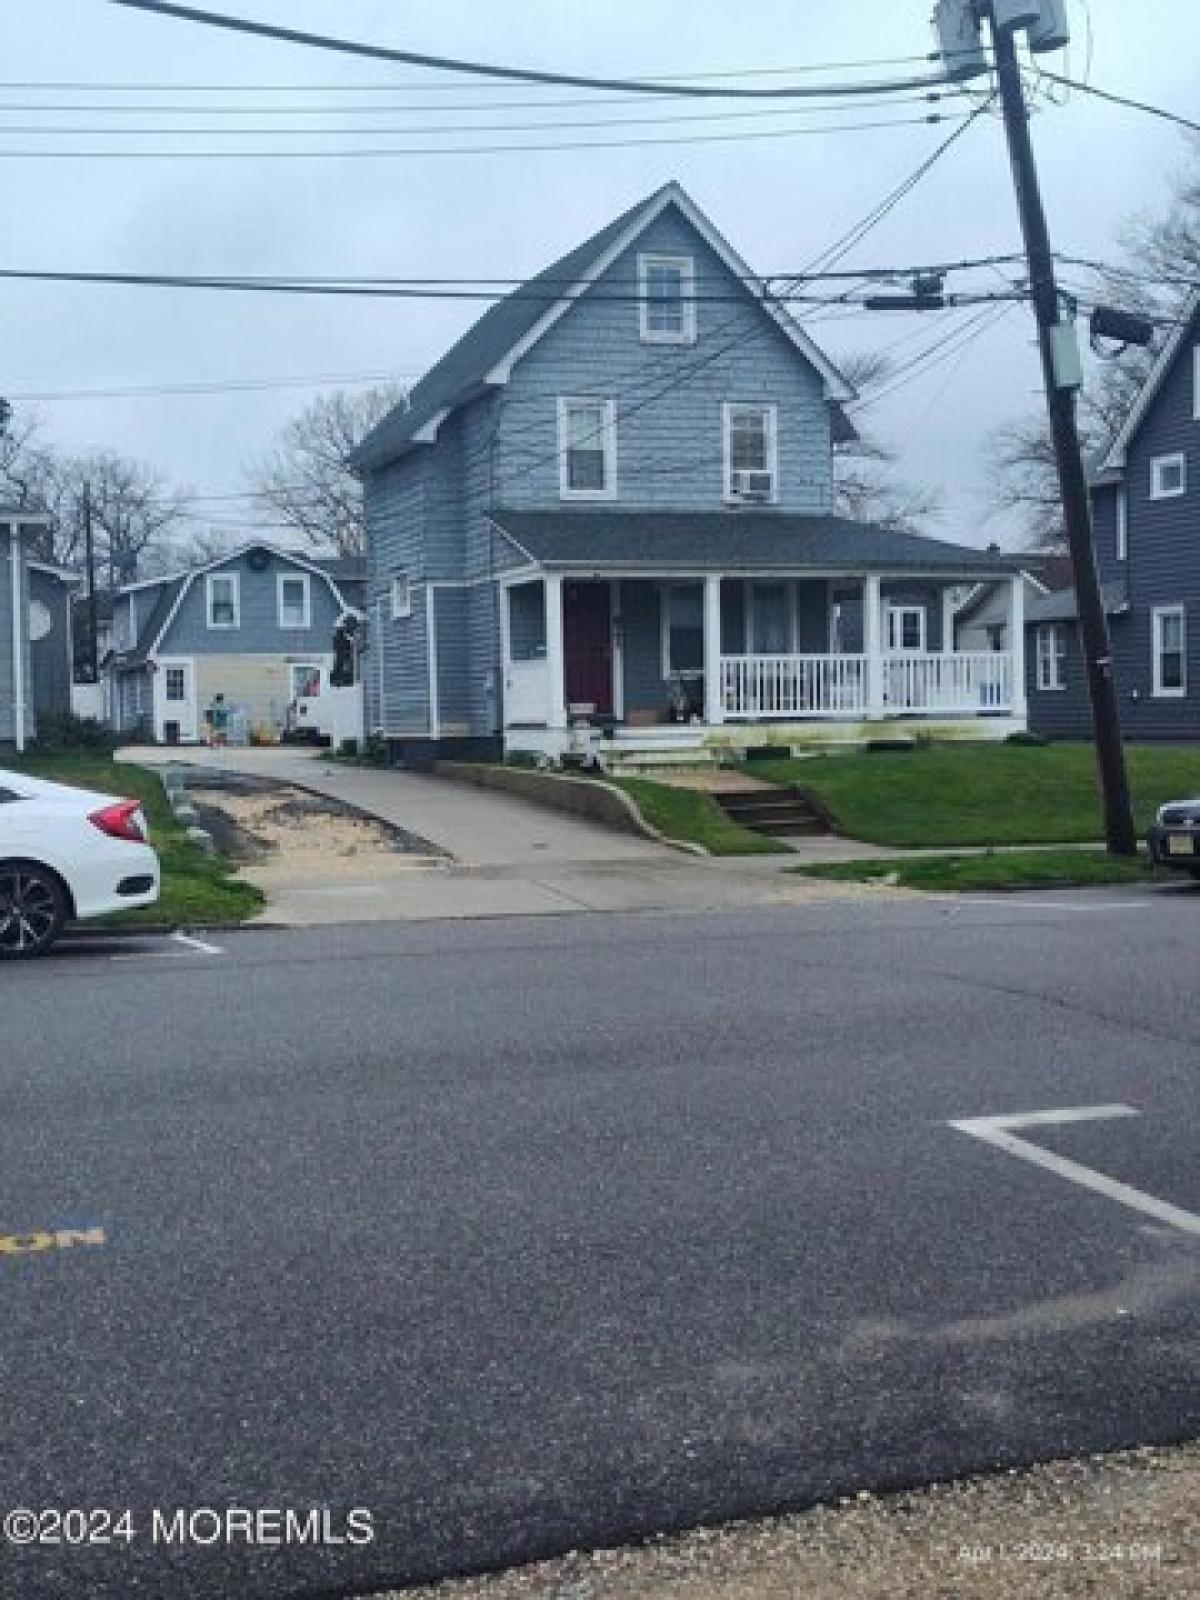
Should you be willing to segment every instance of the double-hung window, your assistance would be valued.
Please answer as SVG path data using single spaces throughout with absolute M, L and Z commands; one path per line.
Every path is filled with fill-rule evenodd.
M 1182 451 L 1153 457 L 1150 464 L 1151 472 L 1151 499 L 1161 499 L 1178 497 L 1186 493 L 1186 457 Z
M 240 625 L 240 585 L 238 573 L 210 573 L 206 579 L 207 625 L 210 630 L 223 629 L 237 629 Z
M 612 399 L 566 397 L 559 400 L 558 419 L 560 496 L 564 499 L 612 499 L 616 490 L 616 448 L 615 403 Z
M 923 653 L 926 648 L 926 612 L 924 606 L 895 604 L 888 607 L 888 650 L 893 653 Z
M 696 337 L 696 307 L 694 283 L 694 263 L 690 257 L 658 254 L 641 254 L 638 259 L 640 319 L 640 333 L 643 343 L 693 344 Z
M 777 409 L 773 404 L 727 403 L 723 409 L 725 478 L 725 495 L 727 500 L 750 503 L 772 503 L 777 499 L 778 481 L 777 445 Z
M 1186 695 L 1186 614 L 1183 605 L 1155 607 L 1152 612 L 1153 694 L 1157 697 L 1182 697 Z
M 185 668 L 180 666 L 168 666 L 165 672 L 165 700 L 171 703 L 181 703 L 187 700 L 187 673 Z
M 1041 691 L 1060 690 L 1065 688 L 1066 637 L 1064 628 L 1057 624 L 1041 624 L 1036 630 L 1036 686 Z
M 397 573 L 392 576 L 390 583 L 390 610 L 392 622 L 412 617 L 412 592 L 410 579 L 408 573 Z
M 308 574 L 279 574 L 277 582 L 277 607 L 279 628 L 287 630 L 301 630 L 309 628 L 311 621 L 311 602 L 310 579 Z

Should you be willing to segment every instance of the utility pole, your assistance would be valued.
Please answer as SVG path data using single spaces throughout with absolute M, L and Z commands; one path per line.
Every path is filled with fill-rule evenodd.
M 1038 181 L 1013 23 L 1003 24 L 1002 15 L 1013 15 L 1016 25 L 1030 25 L 1012 0 L 987 0 L 996 71 L 1028 263 L 1032 300 L 1037 322 L 1048 409 L 1077 600 L 1080 636 L 1092 713 L 1108 852 L 1126 857 L 1136 854 L 1137 845 L 1123 752 L 1109 631 L 1097 573 L 1089 492 L 1076 419 L 1076 393 L 1082 377 L 1073 319 L 1064 318 L 1047 224 Z M 1039 11 L 1036 1 L 1024 10 Z
M 90 480 L 85 480 L 82 493 L 82 512 L 87 580 L 89 631 L 89 652 L 88 656 L 89 680 L 92 684 L 99 684 L 98 615 L 98 598 L 96 588 L 96 570 L 91 488 Z

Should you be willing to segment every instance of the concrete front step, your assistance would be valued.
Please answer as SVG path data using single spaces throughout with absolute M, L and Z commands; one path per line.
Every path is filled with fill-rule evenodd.
M 829 831 L 826 822 L 803 793 L 789 789 L 781 789 L 773 792 L 761 790 L 720 794 L 714 797 L 730 819 L 751 830 L 778 837 L 825 834 Z

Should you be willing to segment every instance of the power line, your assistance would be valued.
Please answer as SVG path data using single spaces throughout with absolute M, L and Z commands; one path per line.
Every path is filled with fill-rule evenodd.
M 621 149 L 794 138 L 815 135 L 869 132 L 902 127 L 942 124 L 953 119 L 941 113 L 931 113 L 926 116 L 751 131 L 747 132 L 606 140 L 587 140 L 466 146 L 355 147 L 320 150 L 98 150 L 94 149 L 24 150 L 0 149 L 0 159 L 37 160 L 300 160 L 327 159 L 331 160 L 504 155 L 514 153 L 562 152 L 601 149 Z M 108 0 L 115 5 L 127 0 Z
M 1083 82 L 1042 68 L 1041 75 L 1049 80 L 1122 107 L 1137 110 L 1195 133 L 1200 133 L 1200 122 L 1186 117 L 1154 104 L 1103 89 L 1093 83 Z
M 293 29 L 161 0 L 108 0 L 111 4 L 212 28 L 360 58 L 388 61 L 434 70 L 495 79 L 640 94 L 660 94 L 672 85 L 665 80 L 650 82 L 640 79 L 606 78 L 484 63 L 467 59 L 443 57 Z M 949 73 L 916 78 L 857 84 L 825 84 L 818 87 L 791 84 L 773 88 L 714 86 L 690 81 L 674 91 L 698 97 L 801 98 L 817 94 L 846 95 L 930 87 L 946 83 Z M 961 75 L 978 70 L 966 64 Z
M 161 126 L 118 128 L 83 125 L 53 125 L 0 123 L 0 134 L 43 137 L 90 136 L 121 138 L 170 138 L 255 136 L 260 138 L 323 137 L 342 132 L 360 136 L 412 137 L 496 133 L 549 132 L 667 126 L 684 124 L 742 122 L 752 119 L 798 117 L 841 108 L 827 106 L 792 108 L 770 107 L 750 110 L 691 113 L 644 117 L 611 117 L 595 119 L 558 119 L 554 121 L 399 125 L 366 127 L 359 125 L 343 129 L 297 125 L 263 127 L 248 125 L 217 127 L 191 126 Z M 944 96 L 934 93 L 899 98 L 899 104 L 940 103 Z M 897 102 L 885 99 L 856 102 L 856 109 L 884 108 Z M 843 124 L 833 123 L 825 131 L 839 130 Z M 375 111 L 381 108 L 357 108 L 361 111 Z

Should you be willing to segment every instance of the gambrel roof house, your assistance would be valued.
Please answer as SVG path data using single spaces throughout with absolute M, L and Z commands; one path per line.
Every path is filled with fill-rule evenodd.
M 953 650 L 952 604 L 964 585 L 1004 578 L 1014 606 L 1023 601 L 1010 559 L 849 521 L 833 514 L 832 449 L 847 433 L 852 389 L 800 323 L 775 299 L 679 185 L 668 183 L 486 312 L 361 445 L 354 462 L 365 483 L 369 570 L 368 724 L 404 760 L 464 749 L 619 759 L 864 736 L 880 719 L 919 720 L 945 735 L 1001 735 L 1024 724 L 1022 628 L 1011 651 L 964 654 Z
M 112 600 L 112 652 L 105 665 L 113 721 L 118 730 L 169 743 L 189 743 L 205 737 L 206 715 L 220 696 L 229 710 L 242 713 L 249 729 L 264 737 L 279 737 L 299 702 L 328 697 L 336 629 L 347 616 L 362 614 L 365 564 L 342 558 L 317 558 L 262 541 L 253 541 L 214 560 L 184 571 L 123 585 Z
M 39 717 L 68 712 L 71 704 L 72 659 L 70 598 L 76 577 L 35 554 L 51 523 L 49 516 L 35 509 L 0 505 L 0 747 L 7 745 L 21 749 L 36 737 Z
M 1200 294 L 1190 300 L 1094 476 L 1092 488 L 1094 535 L 1103 597 L 1108 618 L 1123 732 L 1133 740 L 1200 738 Z M 1049 737 L 1088 738 L 1091 732 L 1090 710 L 1078 635 L 1074 590 L 1066 589 L 1035 601 L 1027 609 L 1030 726 Z

